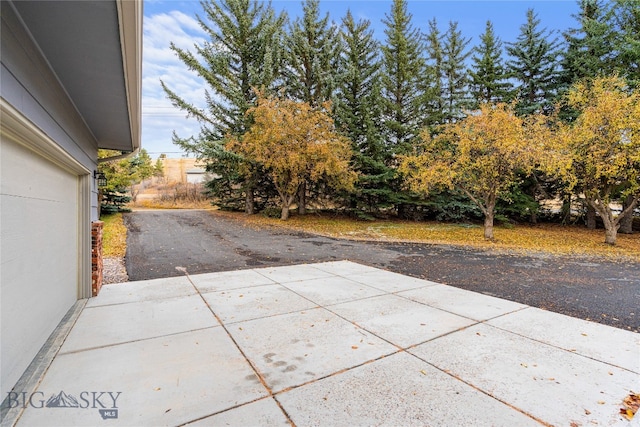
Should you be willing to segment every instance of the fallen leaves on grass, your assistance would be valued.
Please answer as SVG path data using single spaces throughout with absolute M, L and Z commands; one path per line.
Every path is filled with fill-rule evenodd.
M 100 220 L 104 222 L 103 231 L 103 257 L 124 257 L 126 250 L 127 229 L 124 225 L 122 215 L 121 213 L 114 213 L 116 214 L 103 215 Z
M 355 240 L 370 240 L 392 242 L 408 242 L 458 245 L 525 254 L 536 253 L 547 253 L 561 255 L 603 256 L 609 259 L 627 261 L 640 261 L 640 236 L 619 234 L 617 246 L 605 245 L 603 230 L 590 230 L 577 226 L 565 226 L 554 224 L 522 225 L 505 227 L 497 226 L 494 232 L 496 240 L 490 241 L 484 239 L 482 227 L 478 225 L 431 222 L 416 222 L 396 220 L 360 221 L 351 218 L 316 214 L 301 216 L 292 216 L 287 222 L 259 215 L 249 216 L 239 213 L 217 211 L 215 214 L 240 221 L 256 228 L 281 228 L 333 237 Z

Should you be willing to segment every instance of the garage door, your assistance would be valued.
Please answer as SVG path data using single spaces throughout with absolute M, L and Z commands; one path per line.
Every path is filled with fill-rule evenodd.
M 1 365 L 3 388 L 7 384 L 14 384 L 68 310 L 78 300 L 79 262 L 78 250 L 79 240 L 79 177 L 75 174 L 19 144 L 3 138 L 0 153 L 1 178 L 0 189 L 1 233 L 0 271 L 1 289 Z

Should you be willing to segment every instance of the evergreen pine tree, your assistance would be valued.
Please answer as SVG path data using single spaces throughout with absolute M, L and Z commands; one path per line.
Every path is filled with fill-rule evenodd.
M 557 62 L 559 44 L 556 38 L 549 40 L 553 33 L 545 29 L 539 29 L 540 22 L 533 10 L 529 9 L 527 13 L 527 22 L 520 27 L 520 32 L 515 43 L 507 43 L 507 51 L 511 58 L 506 63 L 511 76 L 518 82 L 516 93 L 518 102 L 516 108 L 517 113 L 521 115 L 528 115 L 538 111 L 547 111 L 551 109 L 557 92 L 558 80 Z
M 465 51 L 471 39 L 465 39 L 461 32 L 457 27 L 457 22 L 450 22 L 448 30 L 444 37 L 443 49 L 444 55 L 442 69 L 444 76 L 443 88 L 444 108 L 444 121 L 447 123 L 453 122 L 464 117 L 464 110 L 467 106 L 468 102 L 467 95 L 468 72 L 465 62 L 472 51 Z
M 411 23 L 412 16 L 407 10 L 407 4 L 405 0 L 394 0 L 391 9 L 391 13 L 386 15 L 383 21 L 385 25 L 386 44 L 382 46 L 384 71 L 382 81 L 382 91 L 385 108 L 384 112 L 387 141 L 391 154 L 406 154 L 410 152 L 417 134 L 424 123 L 423 108 L 423 85 L 421 81 L 425 72 L 425 64 L 423 56 L 423 45 L 420 32 Z
M 303 16 L 295 20 L 291 26 L 286 44 L 287 52 L 286 56 L 287 62 L 285 73 L 287 92 L 293 99 L 308 103 L 313 107 L 317 107 L 324 102 L 331 100 L 337 84 L 336 70 L 340 52 L 340 47 L 338 29 L 334 24 L 329 22 L 329 15 L 320 18 L 319 0 L 306 0 L 303 4 Z
M 426 70 L 423 82 L 424 100 L 424 115 L 426 120 L 425 124 L 432 127 L 439 125 L 444 123 L 444 114 L 445 108 L 443 83 L 444 79 L 444 52 L 442 44 L 442 35 L 438 27 L 436 19 L 434 17 L 429 23 L 429 32 L 424 36 L 426 56 Z
M 349 206 L 357 215 L 365 215 L 389 206 L 392 193 L 388 182 L 393 176 L 393 171 L 384 164 L 388 156 L 384 148 L 381 124 L 380 61 L 378 53 L 379 45 L 368 20 L 355 21 L 350 10 L 342 21 L 341 36 L 343 47 L 341 57 L 338 95 L 335 107 L 336 125 L 352 141 L 354 169 L 359 172 L 360 177 L 356 185 L 355 193 L 350 196 Z
M 630 83 L 635 89 L 640 88 L 640 0 L 614 0 L 607 17 L 610 29 L 613 36 L 613 49 L 616 53 L 615 61 L 616 71 Z
M 487 21 L 485 31 L 480 38 L 480 44 L 473 49 L 472 66 L 469 72 L 470 84 L 470 92 L 473 98 L 473 107 L 477 109 L 480 103 L 491 103 L 504 102 L 508 100 L 512 85 L 508 82 L 508 75 L 502 61 L 502 41 L 495 35 L 491 21 Z
M 282 28 L 286 18 L 283 14 L 276 16 L 272 8 L 254 0 L 211 0 L 201 2 L 206 18 L 196 16 L 200 26 L 208 35 L 210 40 L 195 48 L 195 53 L 179 48 L 172 43 L 171 48 L 186 66 L 205 80 L 209 87 L 206 92 L 206 109 L 201 109 L 183 98 L 162 82 L 163 89 L 173 105 L 200 121 L 201 128 L 200 135 L 182 138 L 174 133 L 173 142 L 188 152 L 194 153 L 205 162 L 209 171 L 220 177 L 209 183 L 209 188 L 220 204 L 232 204 L 238 200 L 237 190 L 238 184 L 245 197 L 245 209 L 249 214 L 254 212 L 254 192 L 265 184 L 261 179 L 259 166 L 244 161 L 242 157 L 226 148 L 225 139 L 226 135 L 240 136 L 250 127 L 250 118 L 245 113 L 255 102 L 254 88 L 270 89 L 276 82 L 281 72 L 281 46 Z
M 387 164 L 394 173 L 394 178 L 389 180 L 391 187 L 391 195 L 399 217 L 410 217 L 409 209 L 419 202 L 419 197 L 403 190 L 403 183 L 397 173 L 397 162 L 398 156 L 409 154 L 417 142 L 419 133 L 427 122 L 425 112 L 426 101 L 424 80 L 428 70 L 423 56 L 424 47 L 421 32 L 411 24 L 412 15 L 408 13 L 406 0 L 394 0 L 391 7 L 391 12 L 384 17 L 386 41 L 382 48 L 383 73 L 382 77 L 383 121 L 386 150 L 388 154 Z
M 571 28 L 563 33 L 567 47 L 562 59 L 562 68 L 561 81 L 563 90 L 567 89 L 576 82 L 584 78 L 593 78 L 598 76 L 611 74 L 615 69 L 612 29 L 607 21 L 608 11 L 601 0 L 579 0 L 580 13 L 574 16 L 580 24 L 579 28 Z

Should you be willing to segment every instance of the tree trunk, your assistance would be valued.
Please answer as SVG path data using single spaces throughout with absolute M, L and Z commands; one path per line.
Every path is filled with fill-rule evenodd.
M 494 224 L 494 215 L 493 210 L 490 211 L 485 213 L 484 226 L 484 238 L 488 240 L 494 240 L 493 226 Z
M 134 185 L 133 183 L 130 188 L 131 198 L 134 203 L 137 201 L 137 197 L 139 193 L 139 188 L 137 191 L 135 183 Z
M 295 194 L 291 195 L 289 195 L 278 190 L 278 191 L 280 195 L 280 199 L 282 204 L 281 211 L 281 215 L 280 219 L 283 220 L 288 220 L 288 219 L 290 215 L 290 207 L 294 200 Z
M 625 234 L 633 234 L 633 211 L 629 211 L 625 216 L 620 219 L 620 225 L 619 232 Z M 633 203 L 634 199 L 633 195 L 629 195 L 623 202 L 622 207 L 623 211 L 629 207 Z
M 406 219 L 406 204 L 402 203 L 401 203 L 397 205 L 397 217 L 401 219 Z
M 306 182 L 302 182 L 298 189 L 298 212 L 301 216 L 306 214 Z
M 282 207 L 280 220 L 288 220 L 290 214 L 290 210 L 289 206 L 285 205 L 282 206 Z
M 571 194 L 566 195 L 566 193 L 563 198 L 561 210 L 562 222 L 563 225 L 569 224 L 571 221 L 571 205 L 572 203 L 571 198 Z
M 609 228 L 605 228 L 605 243 L 611 245 L 616 245 L 617 237 L 617 227 L 613 227 Z
M 255 213 L 254 191 L 253 187 L 250 187 L 246 189 L 245 209 L 245 213 L 251 215 Z
M 596 228 L 596 210 L 588 204 L 587 203 L 586 210 L 586 225 L 589 230 L 595 230 Z
M 530 187 L 530 196 L 531 196 L 533 200 L 537 202 L 537 198 L 536 198 L 538 190 L 540 187 L 540 185 L 534 173 L 533 177 L 535 184 Z M 531 212 L 530 217 L 530 223 L 532 224 L 536 224 L 538 223 L 537 216 L 537 209 L 533 209 Z M 538 206 L 539 208 L 539 203 Z
M 603 222 L 605 230 L 605 243 L 611 245 L 615 245 L 617 238 L 617 232 L 620 225 L 617 219 L 614 219 L 612 212 L 609 206 L 605 204 L 603 204 L 601 200 L 597 199 L 595 200 L 587 201 L 591 208 L 598 211 Z

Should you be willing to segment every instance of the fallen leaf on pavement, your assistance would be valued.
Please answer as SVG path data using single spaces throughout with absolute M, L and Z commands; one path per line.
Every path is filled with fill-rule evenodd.
M 631 420 L 638 411 L 640 407 L 640 395 L 632 392 L 623 400 L 623 404 L 626 408 L 621 408 L 620 411 L 628 420 Z

